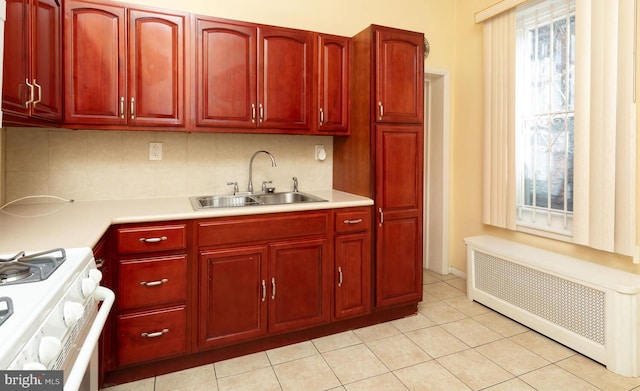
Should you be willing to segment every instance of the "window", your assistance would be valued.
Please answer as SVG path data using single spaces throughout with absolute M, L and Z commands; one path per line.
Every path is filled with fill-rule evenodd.
M 476 22 L 483 24 L 483 60 L 484 90 L 483 223 L 496 227 L 527 232 L 633 257 L 635 262 L 640 263 L 636 224 L 640 219 L 636 206 L 637 195 L 636 156 L 637 152 L 635 79 L 636 13 L 635 0 L 503 0 L 476 14 Z
M 544 230 L 571 236 L 573 219 L 573 181 L 575 77 L 575 0 L 548 0 L 531 4 L 527 3 L 516 11 L 516 175 L 516 217 L 518 227 Z

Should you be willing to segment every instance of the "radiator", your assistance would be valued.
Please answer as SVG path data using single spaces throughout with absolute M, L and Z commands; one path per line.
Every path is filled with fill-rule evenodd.
M 464 239 L 467 246 L 467 293 L 469 298 L 511 318 L 534 330 L 555 340 L 590 358 L 603 364 L 612 372 L 629 377 L 640 376 L 640 275 L 634 274 L 491 236 L 476 236 Z

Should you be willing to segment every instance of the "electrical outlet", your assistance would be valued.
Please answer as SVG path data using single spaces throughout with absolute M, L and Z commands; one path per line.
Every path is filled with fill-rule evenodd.
M 315 149 L 314 158 L 317 160 L 324 161 L 326 158 L 327 157 L 326 150 L 324 145 L 315 145 Z
M 162 160 L 162 143 L 160 142 L 150 142 L 149 145 L 149 160 L 153 160 L 157 161 Z

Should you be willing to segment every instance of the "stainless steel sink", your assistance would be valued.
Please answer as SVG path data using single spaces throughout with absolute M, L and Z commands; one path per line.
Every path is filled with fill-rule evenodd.
M 270 205 L 289 204 L 315 202 L 327 202 L 327 200 L 321 198 L 307 193 L 297 192 L 283 192 L 277 193 L 235 195 L 222 195 L 200 196 L 189 197 L 194 210 L 198 210 L 214 208 L 239 207 L 248 206 Z
M 269 193 L 257 195 L 257 197 L 263 205 L 285 204 L 298 203 L 315 202 L 319 202 L 328 201 L 323 199 L 316 196 L 304 193 L 298 192 L 284 192 L 280 193 Z
M 190 197 L 192 207 L 196 210 L 212 208 L 239 207 L 260 204 L 256 197 L 249 195 L 214 195 L 212 196 L 202 196 Z

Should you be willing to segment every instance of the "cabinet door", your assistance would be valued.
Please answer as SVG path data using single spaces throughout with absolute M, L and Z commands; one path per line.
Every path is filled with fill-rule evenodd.
M 34 84 L 35 101 L 32 106 L 32 117 L 53 121 L 59 121 L 62 116 L 62 89 L 61 58 L 62 54 L 61 39 L 61 10 L 58 0 L 34 0 L 32 18 L 32 77 Z
M 255 128 L 257 112 L 257 88 L 256 84 L 257 72 L 256 52 L 257 30 L 255 26 L 212 21 L 204 19 L 196 19 L 196 83 L 194 87 L 196 91 L 196 126 Z
M 184 126 L 185 122 L 184 110 L 185 106 L 185 22 L 186 16 L 164 14 L 139 10 L 129 10 L 129 40 L 128 57 L 129 61 L 128 98 L 128 110 L 129 124 L 134 125 Z
M 378 27 L 374 30 L 377 54 L 375 68 L 375 99 L 372 103 L 376 106 L 374 110 L 376 122 L 407 123 L 422 123 L 424 117 L 423 76 L 424 72 L 423 63 L 423 36 L 420 34 Z
M 349 100 L 349 74 L 350 52 L 350 38 L 329 36 L 320 34 L 318 38 L 318 89 L 319 93 L 318 100 L 318 131 L 336 134 L 348 134 Z
M 340 319 L 369 313 L 371 302 L 371 250 L 370 231 L 336 236 L 335 253 L 335 319 Z
M 68 0 L 63 3 L 65 20 L 63 37 L 64 45 L 64 79 L 65 83 L 64 100 L 64 123 L 126 125 L 125 111 L 126 87 L 125 73 L 126 69 L 125 52 L 126 36 L 125 8 L 78 1 Z
M 270 281 L 268 281 L 269 295 L 269 332 L 275 332 L 299 329 L 328 322 L 330 318 L 330 310 L 331 268 L 326 239 L 309 239 L 275 244 L 270 246 Z
M 6 9 L 7 17 L 5 25 L 5 60 L 3 66 L 3 92 L 2 107 L 5 114 L 25 118 L 34 118 L 55 122 L 60 120 L 62 107 L 61 100 L 61 8 L 56 0 L 8 0 Z
M 259 27 L 259 67 L 258 71 L 259 99 L 258 106 L 259 127 L 282 129 L 310 129 L 310 121 L 312 93 L 313 57 L 313 36 L 310 32 L 271 27 Z
M 14 114 L 24 117 L 29 115 L 29 106 L 25 104 L 30 98 L 30 89 L 27 84 L 31 84 L 29 68 L 31 51 L 30 50 L 30 25 L 31 9 L 29 0 L 8 0 L 6 4 L 6 17 L 4 39 L 4 51 L 2 97 L 2 109 L 5 115 Z
M 258 246 L 223 250 L 217 250 L 201 252 L 200 257 L 200 292 L 199 333 L 198 343 L 200 348 L 224 345 L 251 339 L 264 335 L 267 331 L 267 248 Z
M 423 128 L 419 126 L 381 126 L 375 126 L 376 138 L 376 207 L 377 211 L 376 272 L 376 305 L 381 306 L 406 303 L 420 300 L 422 296 L 422 197 L 423 154 L 422 150 Z

